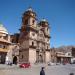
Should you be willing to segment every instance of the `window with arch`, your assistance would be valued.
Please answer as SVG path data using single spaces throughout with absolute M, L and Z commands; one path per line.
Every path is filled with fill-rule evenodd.
M 47 42 L 49 42 L 49 39 L 47 39 Z
M 68 53 L 69 57 L 71 54 L 72 53 Z
M 0 38 L 2 37 L 1 35 Z
M 35 21 L 36 20 L 32 20 L 32 25 L 34 25 Z
M 48 27 L 47 30 L 48 32 Z
M 32 40 L 32 46 L 34 46 L 34 42 Z
M 3 48 L 3 46 L 4 45 L 0 44 L 0 48 Z
M 47 48 L 48 50 L 48 45 Z
M 23 56 L 22 54 L 22 58 L 23 60 Z
M 26 26 L 28 23 L 28 19 L 26 19 L 24 23 Z

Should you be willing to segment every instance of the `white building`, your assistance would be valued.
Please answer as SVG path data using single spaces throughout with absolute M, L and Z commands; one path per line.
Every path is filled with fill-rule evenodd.
M 4 64 L 6 59 L 7 52 L 9 51 L 9 47 L 11 43 L 10 40 L 10 35 L 9 35 L 7 30 L 1 23 L 0 26 L 0 63 Z

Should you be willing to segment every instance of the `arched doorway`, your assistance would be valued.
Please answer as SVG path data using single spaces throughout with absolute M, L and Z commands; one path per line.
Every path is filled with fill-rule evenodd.
M 13 58 L 13 64 L 17 64 L 17 57 L 15 55 Z
M 39 55 L 39 62 L 43 63 L 41 62 L 43 62 L 43 58 L 42 55 Z

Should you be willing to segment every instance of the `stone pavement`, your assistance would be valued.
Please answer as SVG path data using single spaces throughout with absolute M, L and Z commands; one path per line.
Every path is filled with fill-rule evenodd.
M 27 69 L 23 68 L 19 68 L 18 65 L 9 66 L 7 65 L 1 65 L 0 63 L 0 75 L 40 75 L 40 71 L 42 66 L 45 66 L 45 71 L 46 75 L 69 75 L 72 71 L 75 75 L 75 65 L 74 64 L 72 65 L 68 64 L 70 65 L 57 65 L 53 66 L 41 65 L 34 65 L 30 68 L 25 68 Z

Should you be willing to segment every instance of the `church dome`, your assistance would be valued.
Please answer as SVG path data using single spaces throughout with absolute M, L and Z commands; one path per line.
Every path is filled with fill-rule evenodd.
M 47 20 L 43 18 L 42 20 L 41 18 L 41 22 L 40 20 L 39 25 L 48 26 L 49 25 Z
M 8 33 L 7 29 L 2 25 L 4 24 L 0 24 L 0 33 L 7 34 L 8 34 Z
M 43 18 L 41 21 L 45 21 L 43 22 L 47 21 L 47 20 Z
M 42 22 L 46 22 L 48 21 L 44 18 L 40 21 Z

